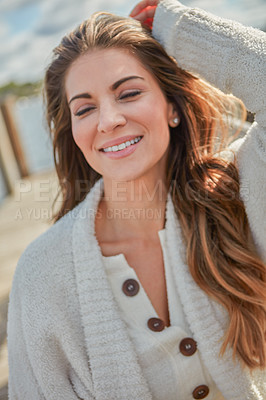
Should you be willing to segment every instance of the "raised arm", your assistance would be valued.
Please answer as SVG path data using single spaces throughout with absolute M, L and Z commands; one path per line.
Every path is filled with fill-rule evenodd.
M 157 7 L 151 0 L 142 0 L 133 11 L 132 16 L 142 22 L 144 17 L 154 18 L 152 28 L 153 35 L 177 61 L 181 67 L 205 79 L 226 93 L 232 93 L 243 101 L 247 109 L 256 114 L 255 119 L 256 121 L 244 139 L 237 148 L 237 161 L 240 177 L 240 192 L 243 199 L 256 246 L 262 259 L 266 260 L 266 145 L 266 33 L 250 27 L 245 27 L 236 22 L 220 18 L 199 9 L 186 7 L 176 0 L 163 0 L 159 2 Z
M 153 26 L 153 34 L 164 46 L 170 55 L 174 56 L 181 67 L 201 76 L 226 93 L 232 93 L 243 100 L 248 110 L 256 113 L 260 123 L 265 120 L 266 65 L 266 33 L 250 27 L 245 27 L 237 22 L 224 19 L 215 16 L 202 10 L 186 7 L 176 0 L 162 0 L 159 4 L 155 14 Z
M 181 67 L 201 76 L 226 93 L 232 93 L 243 101 L 248 110 L 254 112 L 256 121 L 237 150 L 237 161 L 240 177 L 240 193 L 244 202 L 254 240 L 258 251 L 262 259 L 266 261 L 266 126 L 266 33 L 250 27 L 245 27 L 236 22 L 217 17 L 202 10 L 189 8 L 184 6 L 176 0 L 162 0 L 157 7 L 153 23 L 153 34 L 164 46 L 170 55 L 174 56 Z

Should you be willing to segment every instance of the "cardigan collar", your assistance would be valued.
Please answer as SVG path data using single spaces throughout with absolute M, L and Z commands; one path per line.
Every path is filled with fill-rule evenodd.
M 106 275 L 103 263 L 101 251 L 95 235 L 95 218 L 98 206 L 103 190 L 103 182 L 101 178 L 94 186 L 83 202 L 71 212 L 75 220 L 73 226 L 72 237 L 73 255 L 82 320 L 88 357 L 90 365 L 94 387 L 95 399 L 122 400 L 135 398 L 145 400 L 152 400 L 147 383 L 144 378 L 124 322 L 119 315 L 119 310 Z M 219 357 L 222 336 L 224 332 L 226 321 L 225 315 L 220 306 L 213 302 L 195 283 L 184 260 L 184 246 L 182 242 L 181 230 L 176 216 L 170 195 L 167 202 L 166 219 L 166 230 L 167 248 L 172 264 L 176 266 L 174 276 L 184 310 L 191 330 L 196 340 L 204 361 L 214 380 L 225 398 L 232 400 L 258 399 L 250 389 L 250 385 L 239 364 L 233 362 L 231 352 L 227 351 L 223 358 Z
M 95 398 L 101 400 L 129 400 L 133 399 L 152 400 L 147 384 L 144 378 L 131 341 L 127 332 L 126 325 L 120 317 L 118 308 L 105 272 L 100 248 L 95 235 L 95 217 L 103 188 L 102 179 L 94 186 L 84 201 L 76 208 L 72 236 L 73 256 L 81 314 L 88 356 L 93 382 Z
M 167 249 L 172 265 L 177 267 L 174 270 L 174 278 L 189 326 L 197 342 L 203 360 L 217 386 L 225 398 L 230 400 L 259 399 L 252 385 L 249 374 L 245 373 L 237 360 L 233 361 L 232 351 L 228 349 L 222 358 L 219 353 L 228 320 L 228 316 L 223 307 L 212 299 L 196 284 L 189 271 L 186 261 L 185 249 L 180 225 L 178 221 L 170 195 L 168 197 L 166 216 L 166 239 Z

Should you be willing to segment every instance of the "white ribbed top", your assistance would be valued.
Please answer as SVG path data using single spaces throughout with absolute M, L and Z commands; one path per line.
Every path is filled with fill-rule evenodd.
M 193 399 L 193 392 L 198 386 L 205 385 L 210 389 L 209 394 L 205 398 L 209 400 L 223 400 L 223 397 L 213 381 L 207 369 L 204 365 L 198 349 L 192 356 L 186 356 L 181 353 L 179 347 L 181 341 L 185 338 L 192 336 L 184 314 L 174 279 L 172 267 L 167 251 L 165 229 L 158 232 L 163 253 L 170 321 L 170 326 L 159 332 L 152 331 L 146 323 L 151 317 L 159 318 L 150 300 L 142 286 L 133 268 L 130 267 L 124 255 L 120 254 L 109 257 L 103 257 L 105 268 L 115 297 L 138 356 L 139 362 L 150 389 L 154 400 L 188 400 Z M 129 279 L 135 279 L 140 285 L 140 291 L 134 296 L 127 296 L 122 289 L 123 283 Z

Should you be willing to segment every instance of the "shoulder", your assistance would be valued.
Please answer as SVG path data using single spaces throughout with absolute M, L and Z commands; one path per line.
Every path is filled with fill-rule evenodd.
M 57 222 L 44 233 L 37 238 L 26 248 L 21 257 L 18 264 L 18 268 L 23 268 L 25 264 L 28 264 L 34 262 L 41 265 L 49 260 L 53 260 L 60 254 L 69 248 L 70 234 L 73 224 L 68 214 Z M 28 265 L 29 273 L 32 273 L 34 269 L 34 265 Z
M 37 291 L 45 293 L 45 298 L 51 294 L 52 296 L 56 292 L 64 294 L 66 291 L 73 292 L 76 284 L 74 254 L 81 253 L 85 251 L 84 247 L 90 242 L 94 243 L 96 241 L 91 240 L 94 233 L 94 229 L 95 211 L 101 194 L 100 183 L 93 187 L 85 199 L 77 206 L 58 221 L 49 229 L 30 244 L 23 253 L 18 263 L 14 276 L 11 295 L 20 292 L 25 298 L 27 291 L 32 293 L 34 298 L 40 299 Z
M 72 241 L 73 235 L 73 228 L 75 223 L 81 217 L 77 214 L 82 206 L 82 203 L 76 207 L 58 221 L 45 232 L 33 241 L 24 251 L 19 260 L 15 273 L 13 281 L 13 286 L 20 286 L 21 288 L 30 287 L 33 285 L 52 285 L 64 281 L 73 269 Z

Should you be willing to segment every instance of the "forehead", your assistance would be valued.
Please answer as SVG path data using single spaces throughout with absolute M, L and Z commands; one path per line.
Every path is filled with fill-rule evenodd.
M 132 54 L 129 50 L 111 48 L 113 49 L 96 49 L 88 52 L 78 58 L 70 67 L 66 75 L 65 84 L 67 93 L 69 93 L 81 89 L 84 84 L 89 85 L 93 87 L 106 84 L 106 85 L 110 85 L 124 76 L 135 75 L 140 75 L 146 79 L 151 81 L 154 80 L 152 75 L 143 65 L 136 56 Z

